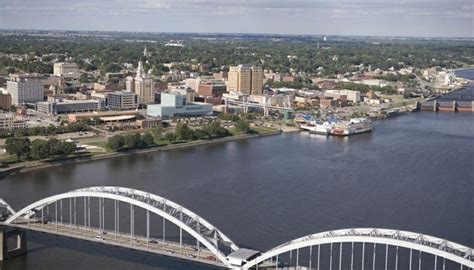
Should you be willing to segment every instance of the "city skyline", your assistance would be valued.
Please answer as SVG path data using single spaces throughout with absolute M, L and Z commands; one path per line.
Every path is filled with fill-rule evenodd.
M 316 1 L 269 1 L 265 0 L 249 1 L 181 0 L 176 1 L 160 0 L 140 0 L 132 2 L 121 0 L 115 0 L 104 3 L 98 3 L 88 0 L 77 3 L 55 0 L 10 2 L 0 0 L 3 7 L 0 11 L 0 29 L 59 30 L 122 31 L 158 32 L 215 33 L 244 33 L 283 34 L 384 36 L 453 37 L 474 37 L 474 2 L 469 0 L 457 0 L 453 1 L 433 0 L 400 1 L 395 3 L 384 0 Z

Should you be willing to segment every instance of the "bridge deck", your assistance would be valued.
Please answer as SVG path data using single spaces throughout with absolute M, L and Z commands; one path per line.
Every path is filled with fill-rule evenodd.
M 29 222 L 25 220 L 11 224 L 5 226 L 13 227 L 33 231 L 63 236 L 115 246 L 153 253 L 161 255 L 210 265 L 219 267 L 228 268 L 223 264 L 216 260 L 215 256 L 208 249 L 200 247 L 199 249 L 194 246 L 185 244 L 181 244 L 171 241 L 164 241 L 160 239 L 149 238 L 139 235 L 134 235 L 132 239 L 131 234 L 119 233 L 115 234 L 114 231 L 91 228 L 79 225 L 56 223 L 51 223 L 43 224 L 40 222 Z M 157 243 L 150 243 L 151 239 Z

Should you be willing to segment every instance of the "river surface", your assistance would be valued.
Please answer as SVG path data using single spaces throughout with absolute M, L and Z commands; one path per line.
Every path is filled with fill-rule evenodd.
M 471 104 L 472 101 L 474 101 L 474 69 L 467 69 L 463 70 L 459 70 L 455 72 L 455 76 L 465 78 L 470 80 L 472 81 L 468 84 L 462 89 L 444 95 L 438 98 L 436 98 L 440 101 L 448 101 L 453 102 L 451 101 L 455 100 L 459 103 L 462 103 Z
M 240 245 L 262 250 L 307 234 L 329 230 L 353 227 L 382 227 L 413 231 L 440 237 L 474 247 L 474 116 L 470 113 L 436 113 L 420 112 L 377 122 L 374 132 L 344 138 L 294 133 L 166 152 L 158 152 L 38 170 L 10 176 L 0 181 L 0 195 L 16 209 L 47 196 L 79 188 L 102 185 L 129 187 L 148 191 L 170 199 L 191 209 L 218 227 Z M 138 252 L 41 234 L 29 234 L 29 255 L 0 264 L 0 269 L 152 269 L 207 269 L 202 266 Z

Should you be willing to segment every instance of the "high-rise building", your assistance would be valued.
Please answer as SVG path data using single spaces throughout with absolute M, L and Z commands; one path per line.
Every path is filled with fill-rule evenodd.
M 12 104 L 16 106 L 21 105 L 25 103 L 31 102 L 32 103 L 44 100 L 44 76 L 37 74 L 11 74 L 8 82 L 7 80 L 7 92 L 11 94 L 12 98 Z
M 263 71 L 262 67 L 255 66 L 251 65 L 240 65 L 236 66 L 232 66 L 229 68 L 228 79 L 228 91 L 248 95 L 261 95 L 263 88 Z
M 54 75 L 57 76 L 62 76 L 65 78 L 78 79 L 80 75 L 78 65 L 75 63 L 70 63 L 63 62 L 59 63 L 55 63 L 53 69 Z
M 0 92 L 0 110 L 9 111 L 11 109 L 12 101 L 11 95 L 8 93 L 4 93 Z
M 126 86 L 127 91 L 137 94 L 140 104 L 147 104 L 154 103 L 155 98 L 154 83 L 153 79 L 150 74 L 145 73 L 141 60 L 138 65 L 137 73 L 135 77 L 127 77 Z
M 127 109 L 134 109 L 138 108 L 138 98 L 136 94 L 130 92 L 122 91 L 117 91 L 113 92 L 107 93 L 107 104 L 110 109 L 124 110 Z

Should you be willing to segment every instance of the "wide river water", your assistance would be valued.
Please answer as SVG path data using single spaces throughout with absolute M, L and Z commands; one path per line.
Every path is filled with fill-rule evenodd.
M 434 113 L 420 112 L 377 122 L 374 132 L 344 138 L 294 133 L 173 151 L 138 155 L 38 170 L 10 176 L 0 181 L 0 196 L 17 209 L 47 196 L 83 187 L 103 185 L 136 188 L 157 194 L 184 205 L 204 217 L 241 245 L 264 250 L 302 235 L 334 229 L 357 227 L 377 227 L 402 229 L 441 237 L 470 246 L 474 246 L 474 116 L 470 113 Z M 37 234 L 29 234 L 29 255 L 0 264 L 0 269 L 70 269 L 206 269 L 201 266 L 148 254 L 109 247 L 80 241 Z
M 437 113 L 419 112 L 376 122 L 374 132 L 345 138 L 293 133 L 166 152 L 158 152 L 37 170 L 10 176 L 0 180 L 0 196 L 17 209 L 47 196 L 89 186 L 121 186 L 148 191 L 182 204 L 205 218 L 224 232 L 239 245 L 263 250 L 304 235 L 328 230 L 355 227 L 380 227 L 413 231 L 440 237 L 472 247 L 474 242 L 474 115 L 470 113 Z M 29 237 L 29 254 L 0 264 L 0 270 L 78 269 L 209 269 L 204 266 L 134 251 L 64 238 L 31 233 Z

